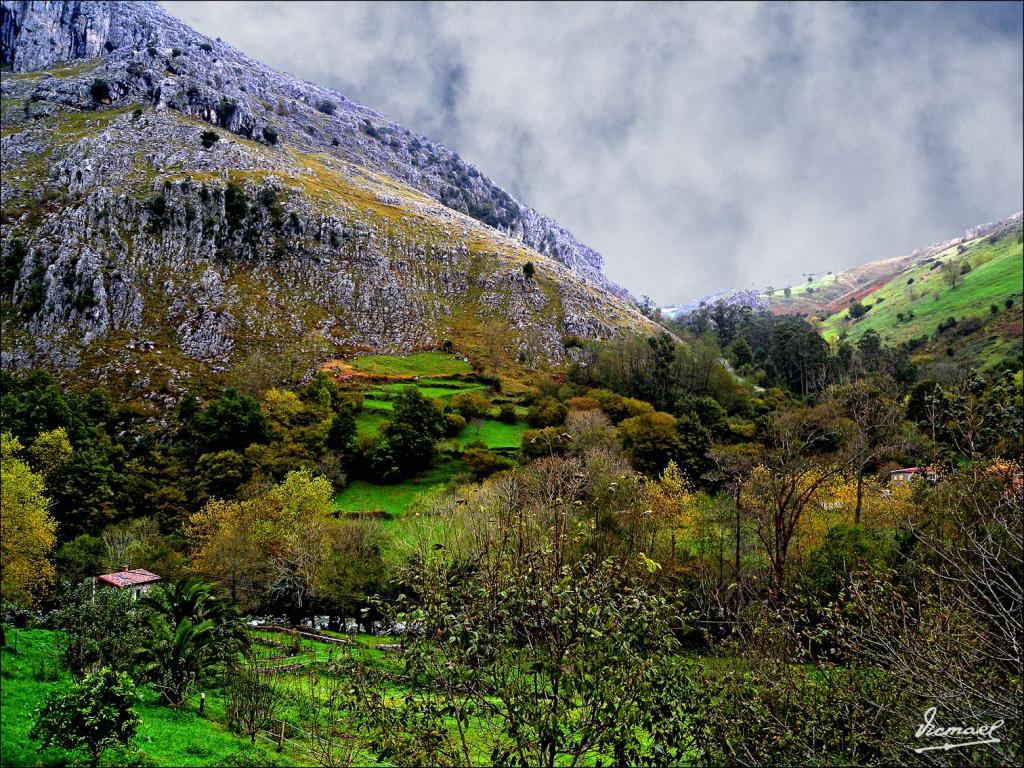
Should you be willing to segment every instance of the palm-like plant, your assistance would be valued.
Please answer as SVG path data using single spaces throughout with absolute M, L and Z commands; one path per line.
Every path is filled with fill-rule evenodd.
M 208 676 L 218 663 L 237 657 L 247 646 L 247 636 L 237 608 L 232 602 L 215 594 L 209 584 L 193 580 L 185 580 L 173 584 L 162 585 L 142 598 L 139 602 L 148 615 L 149 644 L 140 652 L 145 671 L 164 700 L 172 706 L 179 706 L 198 683 Z

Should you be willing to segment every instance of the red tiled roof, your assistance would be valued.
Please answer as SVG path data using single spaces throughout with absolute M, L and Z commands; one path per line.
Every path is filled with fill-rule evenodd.
M 159 581 L 161 577 L 144 569 L 133 569 L 96 576 L 97 580 L 116 587 L 124 587 L 141 585 Z

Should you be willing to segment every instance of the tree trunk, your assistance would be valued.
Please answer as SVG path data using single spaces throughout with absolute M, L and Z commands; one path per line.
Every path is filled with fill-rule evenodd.
M 770 589 L 769 601 L 773 606 L 778 604 L 781 595 L 782 589 L 785 562 L 783 557 L 778 557 L 773 559 L 772 568 L 772 581 Z
M 855 514 L 855 526 L 860 524 L 862 510 L 863 488 L 864 467 L 863 456 L 861 462 L 858 466 Z
M 772 581 L 770 591 L 770 601 L 771 605 L 777 605 L 782 590 L 784 571 L 788 546 L 788 540 L 778 522 L 776 522 L 775 550 L 772 554 Z M 783 513 L 779 511 L 780 518 Z
M 736 516 L 735 539 L 735 579 L 739 585 L 740 579 L 740 571 L 741 521 L 741 510 L 739 500 L 739 494 L 736 495 Z

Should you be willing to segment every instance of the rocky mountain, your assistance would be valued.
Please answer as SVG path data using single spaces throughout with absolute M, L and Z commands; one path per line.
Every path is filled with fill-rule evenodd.
M 190 377 L 220 374 L 256 356 L 297 355 L 302 366 L 354 351 L 398 352 L 433 347 L 446 338 L 471 351 L 489 327 L 504 326 L 504 352 L 521 360 L 561 359 L 568 337 L 601 338 L 650 327 L 627 292 L 604 278 L 601 257 L 552 220 L 522 204 L 448 149 L 410 132 L 335 92 L 269 69 L 226 44 L 197 33 L 151 2 L 1 2 L 0 7 L 2 78 L 2 215 L 3 365 L 49 365 L 103 379 L 127 377 L 143 390 L 173 393 Z
M 720 291 L 680 305 L 672 305 L 661 308 L 663 314 L 673 318 L 684 316 L 705 306 L 710 306 L 720 301 L 729 306 L 746 306 L 758 310 L 769 308 L 769 302 L 758 290 L 751 288 L 743 288 L 745 289 Z

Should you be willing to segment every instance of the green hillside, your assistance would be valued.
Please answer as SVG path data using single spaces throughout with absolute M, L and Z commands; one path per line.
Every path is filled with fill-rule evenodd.
M 775 314 L 803 313 L 820 324 L 823 335 L 834 338 L 846 332 L 854 341 L 869 329 L 876 331 L 890 343 L 899 344 L 932 332 L 951 316 L 957 319 L 984 314 L 989 318 L 991 304 L 1000 305 L 1021 293 L 1021 218 L 1018 214 L 996 224 L 986 224 L 975 229 L 974 234 L 925 247 L 906 255 L 870 261 L 840 272 L 818 275 L 811 281 L 783 289 L 767 289 L 763 295 Z M 960 267 L 966 261 L 972 270 L 953 286 L 947 285 L 942 275 L 942 265 L 951 261 Z M 849 317 L 849 308 L 855 301 L 871 308 L 861 318 Z M 1002 328 L 1011 317 L 999 317 L 999 338 L 1006 337 L 1009 328 Z
M 938 323 L 952 316 L 958 318 L 990 314 L 990 306 L 994 304 L 1001 307 L 1007 298 L 1020 299 L 1024 274 L 1020 233 L 1010 233 L 993 243 L 983 239 L 966 247 L 963 253 L 952 247 L 938 257 L 910 267 L 861 299 L 863 304 L 872 308 L 859 320 L 851 319 L 848 307 L 833 313 L 821 323 L 825 336 L 836 336 L 844 330 L 855 340 L 869 329 L 876 330 L 889 343 L 899 343 L 934 331 Z M 945 279 L 944 264 L 953 264 L 958 274 L 965 263 L 971 271 L 958 275 L 954 286 Z
M 1019 219 L 989 235 L 938 250 L 888 276 L 879 277 L 837 298 L 834 290 L 823 290 L 824 284 L 856 285 L 843 274 L 792 288 L 788 299 L 779 298 L 773 305 L 775 312 L 804 312 L 818 322 L 824 336 L 830 340 L 845 339 L 855 342 L 869 330 L 876 331 L 887 346 L 910 345 L 916 362 L 964 362 L 985 367 L 1020 355 L 1022 338 L 1021 303 L 1024 298 L 1024 257 Z

